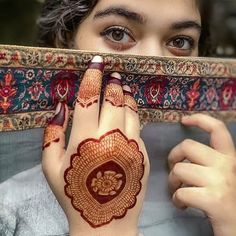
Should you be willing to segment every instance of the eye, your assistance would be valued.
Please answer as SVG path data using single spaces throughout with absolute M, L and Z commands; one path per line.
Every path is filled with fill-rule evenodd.
M 107 28 L 102 32 L 100 34 L 104 39 L 107 43 L 108 42 L 110 46 L 117 50 L 125 50 L 133 46 L 136 42 L 130 30 L 124 27 L 120 26 L 113 26 L 108 28 Z
M 167 46 L 171 46 L 170 47 L 182 50 L 192 50 L 194 47 L 194 39 L 190 38 L 192 37 L 183 36 L 179 36 L 175 38 L 170 40 L 167 45 Z

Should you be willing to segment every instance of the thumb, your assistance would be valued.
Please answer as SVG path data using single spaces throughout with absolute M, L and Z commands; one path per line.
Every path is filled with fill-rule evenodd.
M 69 113 L 67 105 L 63 102 L 59 102 L 56 109 L 55 114 L 55 115 L 51 120 L 46 128 L 44 133 L 43 150 L 43 156 L 42 163 L 43 169 L 46 174 L 50 168 L 50 172 L 54 169 L 60 168 L 62 161 L 62 157 L 65 152 L 65 132 L 67 128 L 68 120 Z

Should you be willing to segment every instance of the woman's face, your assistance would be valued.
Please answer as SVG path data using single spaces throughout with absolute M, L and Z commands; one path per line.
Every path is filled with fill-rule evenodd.
M 201 19 L 196 0 L 99 0 L 92 12 L 83 22 L 76 33 L 74 45 L 77 49 L 116 53 L 139 54 L 149 56 L 198 56 L 198 43 L 201 31 Z

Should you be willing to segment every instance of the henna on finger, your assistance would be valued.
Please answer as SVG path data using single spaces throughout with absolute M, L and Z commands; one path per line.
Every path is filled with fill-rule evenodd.
M 136 141 L 129 140 L 118 128 L 105 134 L 98 139 L 87 139 L 80 143 L 76 153 L 71 156 L 70 167 L 65 170 L 64 177 L 66 184 L 64 189 L 66 194 L 71 200 L 74 209 L 78 211 L 86 222 L 88 222 L 91 227 L 96 228 L 107 224 L 113 220 L 124 218 L 128 210 L 134 207 L 137 202 L 137 197 L 141 190 L 142 186 L 141 180 L 144 174 L 144 157 Z
M 56 109 L 55 114 L 55 115 L 49 123 L 49 124 L 46 128 L 44 134 L 44 139 L 43 150 L 48 147 L 49 147 L 52 142 L 59 142 L 61 133 L 64 133 L 64 125 L 66 118 L 66 110 L 65 103 L 61 102 L 59 102 Z
M 129 108 L 135 112 L 136 113 L 138 113 L 138 108 L 137 104 L 129 87 L 127 86 L 123 86 L 124 102 L 124 106 Z
M 85 73 L 81 83 L 77 99 L 77 104 L 84 108 L 88 108 L 90 106 L 95 103 L 98 103 L 101 90 L 102 80 L 104 65 L 102 62 L 102 58 L 98 56 L 97 57 L 95 56 L 92 61 L 89 67 Z
M 117 73 L 113 73 L 110 77 L 107 83 L 107 84 L 105 92 L 105 101 L 109 102 L 112 106 L 119 107 L 123 107 L 124 103 L 123 92 L 121 85 L 121 79 L 119 74 Z

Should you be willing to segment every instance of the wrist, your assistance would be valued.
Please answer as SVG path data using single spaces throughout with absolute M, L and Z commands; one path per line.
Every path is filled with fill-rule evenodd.
M 70 236 L 114 236 L 118 236 L 122 235 L 123 236 L 142 236 L 142 234 L 139 234 L 139 231 L 137 227 L 130 227 L 130 225 L 121 225 L 123 226 L 117 225 L 107 225 L 100 227 L 97 228 L 85 227 L 85 225 L 80 225 L 70 224 Z
M 138 230 L 126 232 L 120 231 L 114 232 L 114 231 L 110 229 L 108 230 L 95 230 L 87 232 L 83 232 L 76 230 L 70 230 L 70 236 L 112 236 L 121 236 L 119 235 L 126 236 L 143 236 L 142 234 L 138 232 Z
M 216 223 L 212 223 L 212 227 L 214 232 L 214 236 L 235 236 L 236 234 L 236 219 L 235 221 L 227 222 L 222 222 L 218 224 Z

